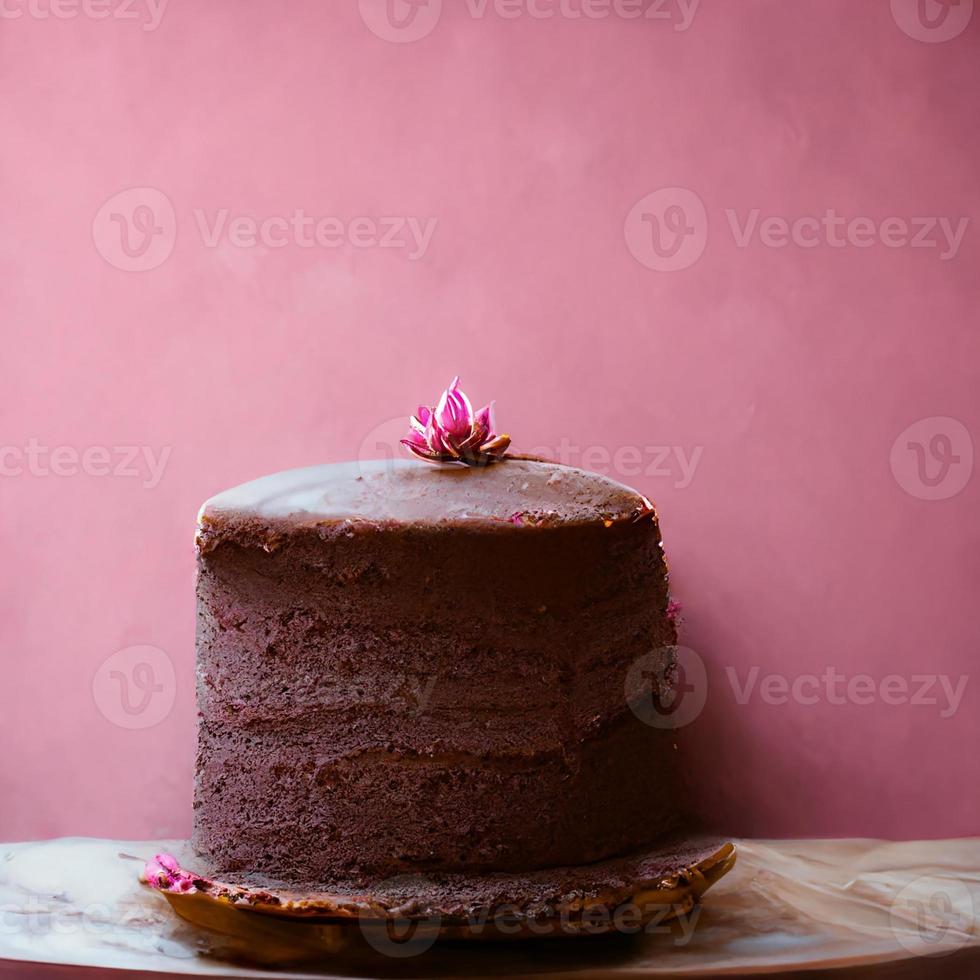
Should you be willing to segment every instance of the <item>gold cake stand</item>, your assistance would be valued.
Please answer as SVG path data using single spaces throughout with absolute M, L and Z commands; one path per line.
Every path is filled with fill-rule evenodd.
M 224 936 L 225 956 L 258 964 L 296 964 L 331 953 L 361 951 L 398 958 L 418 955 L 439 941 L 506 942 L 636 933 L 689 917 L 706 891 L 732 868 L 736 859 L 734 844 L 715 841 L 689 841 L 580 868 L 553 869 L 522 875 L 402 875 L 354 888 L 348 885 L 308 894 L 266 884 L 222 882 L 181 872 L 193 878 L 193 887 L 159 888 L 180 918 Z

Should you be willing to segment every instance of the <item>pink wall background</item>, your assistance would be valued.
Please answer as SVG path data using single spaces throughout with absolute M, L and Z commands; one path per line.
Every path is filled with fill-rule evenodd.
M 659 503 L 676 590 L 687 606 L 685 641 L 708 666 L 704 708 L 691 728 L 715 775 L 705 803 L 734 834 L 940 836 L 977 832 L 980 695 L 976 678 L 980 487 L 971 456 L 980 424 L 978 93 L 980 25 L 971 0 L 947 11 L 926 0 L 927 27 L 913 2 L 827 0 L 667 3 L 634 20 L 629 2 L 585 5 L 605 18 L 574 17 L 578 1 L 543 19 L 544 0 L 510 18 L 473 0 L 429 1 L 404 28 L 386 26 L 384 3 L 219 0 L 122 7 L 8 2 L 0 22 L 3 392 L 0 402 L 0 608 L 2 629 L 0 840 L 79 834 L 136 838 L 189 833 L 193 743 L 193 525 L 199 502 L 222 487 L 280 468 L 367 455 L 420 400 L 430 401 L 456 372 L 475 399 L 497 398 L 499 419 L 521 448 L 543 447 L 636 485 Z M 218 211 L 259 221 L 304 213 L 344 223 L 340 245 L 303 244 L 274 222 L 264 243 L 249 245 L 246 225 L 207 240 Z M 425 249 L 380 247 L 381 216 L 437 222 Z M 819 224 L 804 221 L 787 244 L 779 222 L 834 215 L 859 221 L 836 247 Z M 829 668 L 860 682 L 841 700 L 804 680 Z M 125 460 L 127 445 L 165 461 L 161 475 Z M 780 704 L 778 679 L 759 687 L 770 673 L 798 689 Z M 942 233 L 970 219 L 955 246 Z M 955 708 L 940 686 L 962 684 Z M 739 239 L 755 208 L 757 231 Z

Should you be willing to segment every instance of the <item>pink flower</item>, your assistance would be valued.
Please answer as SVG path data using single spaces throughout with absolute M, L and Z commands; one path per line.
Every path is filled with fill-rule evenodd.
M 152 860 L 146 862 L 142 877 L 145 882 L 152 887 L 167 891 L 173 891 L 185 893 L 194 890 L 195 876 L 183 870 L 177 861 L 172 855 L 166 853 L 156 854 Z
M 510 445 L 510 436 L 495 434 L 492 413 L 492 403 L 475 413 L 468 398 L 460 388 L 458 376 L 443 393 L 434 409 L 420 405 L 417 415 L 411 418 L 408 437 L 400 441 L 415 455 L 430 462 L 456 462 L 468 465 L 486 464 L 500 459 Z
M 681 601 L 672 597 L 668 597 L 668 603 L 666 613 L 667 619 L 675 625 L 679 624 L 681 620 L 682 606 Z

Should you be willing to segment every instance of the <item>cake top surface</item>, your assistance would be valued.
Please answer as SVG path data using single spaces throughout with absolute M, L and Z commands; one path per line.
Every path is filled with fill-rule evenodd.
M 508 524 L 516 526 L 547 524 L 615 522 L 632 520 L 653 512 L 652 504 L 638 492 L 598 474 L 556 463 L 512 458 L 486 466 L 436 465 L 418 461 L 398 459 L 344 462 L 289 470 L 263 477 L 225 491 L 207 500 L 201 509 L 200 520 L 240 516 L 274 522 L 307 523 L 355 521 L 384 524 Z

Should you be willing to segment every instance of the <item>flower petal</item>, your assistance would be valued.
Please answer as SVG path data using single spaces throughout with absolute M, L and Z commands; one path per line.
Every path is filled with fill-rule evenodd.
M 453 405 L 457 431 L 468 430 L 473 426 L 474 416 L 472 405 L 464 392 L 457 387 L 451 392 L 450 399 Z
M 435 412 L 432 414 L 426 427 L 425 436 L 425 440 L 430 450 L 441 453 L 446 451 L 446 447 L 444 443 L 442 428 L 437 424 Z
M 446 390 L 442 393 L 434 408 L 419 406 L 417 415 L 410 419 L 410 431 L 402 443 L 412 452 L 421 458 L 436 461 L 454 461 L 471 465 L 494 461 L 503 455 L 510 443 L 509 436 L 497 436 L 494 430 L 493 401 L 475 413 L 467 395 L 460 389 L 458 376 L 453 378 Z
M 407 439 L 403 439 L 399 441 L 413 454 L 422 459 L 429 461 L 436 461 L 441 458 L 439 453 L 433 451 L 424 445 L 414 443 Z
M 166 853 L 156 854 L 154 860 L 160 864 L 166 870 L 173 874 L 179 873 L 181 869 L 176 859 L 173 855 Z
M 450 389 L 446 389 L 442 394 L 433 411 L 433 414 L 429 424 L 437 427 L 443 431 L 452 431 L 455 423 L 454 410 L 454 406 L 450 399 Z
M 476 413 L 475 420 L 475 425 L 482 426 L 485 430 L 488 437 L 493 437 L 493 401 Z
M 401 443 L 411 448 L 415 448 L 427 452 L 429 448 L 423 436 L 415 432 L 411 432 L 406 437 L 401 440 Z
M 442 395 L 435 409 L 436 424 L 447 434 L 460 438 L 466 437 L 472 423 L 472 408 L 466 395 L 458 387 L 458 378 L 454 378 L 450 385 Z
M 503 434 L 482 445 L 479 452 L 493 456 L 500 456 L 506 451 L 510 444 L 511 440 L 509 435 Z

